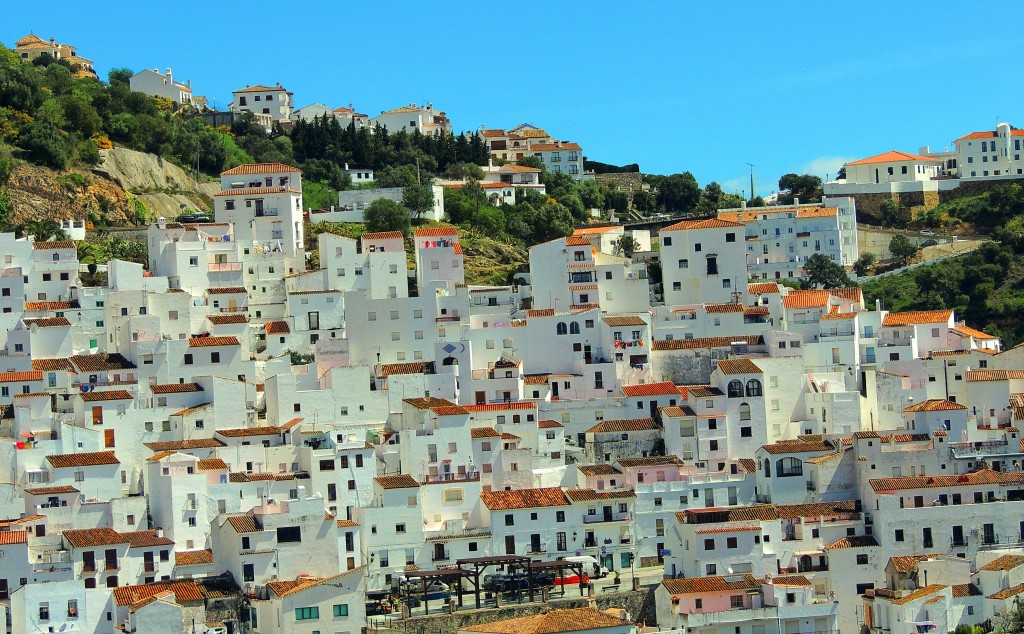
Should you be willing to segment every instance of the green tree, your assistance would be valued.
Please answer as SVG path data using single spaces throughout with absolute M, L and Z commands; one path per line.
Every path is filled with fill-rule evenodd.
M 903 224 L 903 217 L 901 205 L 897 199 L 890 198 L 882 202 L 879 206 L 879 212 L 881 221 L 883 226 L 894 227 L 899 226 Z
M 416 219 L 421 218 L 423 214 L 433 209 L 434 203 L 433 191 L 431 186 L 418 184 L 405 187 L 402 198 L 402 205 L 406 207 Z
M 889 244 L 889 251 L 892 256 L 902 264 L 908 263 L 919 251 L 918 245 L 902 234 L 897 234 L 891 240 Z
M 656 205 L 655 198 L 651 192 L 646 190 L 639 190 L 634 192 L 633 191 L 632 200 L 633 208 L 641 212 L 649 212 L 654 210 Z
M 32 235 L 35 242 L 44 242 L 52 240 L 62 240 L 67 238 L 65 232 L 61 229 L 60 225 L 56 220 L 50 219 L 34 219 L 25 223 L 22 228 L 23 235 Z
M 483 180 L 484 173 L 481 167 L 475 164 L 462 162 L 450 165 L 443 174 L 444 178 L 451 180 L 466 180 L 470 178 L 474 178 L 478 180 Z
M 790 173 L 782 176 L 779 181 L 780 198 L 785 202 L 790 202 L 795 198 L 801 198 L 801 202 L 809 202 L 820 197 L 822 181 L 821 178 L 810 174 L 798 175 L 794 173 Z
M 615 250 L 624 257 L 631 258 L 634 252 L 639 249 L 639 244 L 635 238 L 631 235 L 624 235 L 615 242 Z
M 689 171 L 681 174 L 674 174 L 665 178 L 658 187 L 657 200 L 659 205 L 667 212 L 687 213 L 695 208 L 700 199 L 700 189 L 694 176 Z
M 834 262 L 824 254 L 816 253 L 806 260 L 803 265 L 804 275 L 802 279 L 802 285 L 807 288 L 841 288 L 855 285 L 849 278 L 844 268 L 839 264 Z
M 34 162 L 63 170 L 69 160 L 70 148 L 66 136 L 56 127 L 38 120 L 30 126 L 27 136 L 22 143 L 22 147 L 26 150 L 30 159 Z
M 854 262 L 853 269 L 856 275 L 860 277 L 866 276 L 870 273 L 872 265 L 876 262 L 876 258 L 875 254 L 869 252 L 865 252 Z
M 517 160 L 516 159 L 516 164 L 522 166 L 530 167 L 543 170 L 545 169 L 544 165 L 542 161 L 539 157 L 531 156 L 525 156 Z
M 605 200 L 606 208 L 621 213 L 628 211 L 630 201 L 630 197 L 628 193 L 620 191 L 611 191 L 606 195 Z
M 364 212 L 364 220 L 368 232 L 400 231 L 404 234 L 408 234 L 411 223 L 411 218 L 408 210 L 397 202 L 382 198 L 371 203 Z

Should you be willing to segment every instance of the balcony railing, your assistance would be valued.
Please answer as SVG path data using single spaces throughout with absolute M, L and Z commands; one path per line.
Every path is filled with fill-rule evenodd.
M 952 538 L 950 544 L 951 542 L 951 547 L 966 547 L 968 544 L 968 539 L 965 537 L 961 537 L 959 538 Z
M 614 513 L 608 516 L 602 514 L 586 515 L 584 517 L 584 523 L 600 523 L 607 522 L 630 521 L 630 512 L 620 512 L 618 513 Z
M 211 272 L 226 272 L 241 271 L 242 266 L 240 262 L 215 262 L 208 265 L 208 270 Z
M 257 209 L 255 213 L 255 217 L 275 217 L 279 215 L 278 208 L 264 208 L 262 209 Z

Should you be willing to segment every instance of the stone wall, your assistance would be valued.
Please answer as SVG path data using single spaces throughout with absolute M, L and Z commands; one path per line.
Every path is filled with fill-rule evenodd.
M 552 599 L 546 603 L 512 604 L 494 608 L 462 610 L 453 614 L 441 613 L 424 616 L 417 616 L 393 622 L 390 632 L 400 632 L 404 634 L 450 634 L 466 626 L 532 615 L 553 609 L 562 609 L 588 607 L 589 598 L 578 596 L 578 586 L 566 591 L 567 597 Z M 594 601 L 598 609 L 622 608 L 626 610 L 635 622 L 651 625 L 656 623 L 655 586 L 647 586 L 636 592 L 603 592 L 598 589 L 595 593 Z M 463 599 L 467 605 L 473 605 L 473 598 L 468 595 Z

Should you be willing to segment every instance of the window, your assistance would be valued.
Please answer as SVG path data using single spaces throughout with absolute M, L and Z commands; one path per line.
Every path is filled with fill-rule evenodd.
M 802 476 L 802 461 L 793 457 L 788 457 L 777 460 L 776 465 L 777 477 L 787 477 Z
M 39 602 L 39 620 L 44 621 L 48 621 L 50 617 L 49 608 L 48 602 Z
M 717 568 L 716 564 L 706 564 L 706 576 L 712 576 L 717 574 Z
M 896 529 L 894 533 L 894 540 L 897 542 L 903 542 L 904 540 L 904 531 L 901 529 Z
M 277 528 L 277 543 L 292 543 L 301 542 L 301 529 L 297 526 L 283 526 Z
M 346 617 L 349 615 L 348 606 L 347 604 L 335 604 L 333 607 L 333 617 Z
M 761 382 L 756 379 L 751 379 L 747 381 L 746 390 L 746 395 L 749 397 L 758 397 L 762 396 L 762 389 Z
M 727 389 L 727 394 L 729 398 L 735 398 L 743 396 L 743 386 L 741 381 L 737 380 L 733 380 L 729 382 Z
M 184 364 L 187 365 L 192 365 L 194 361 L 193 359 L 193 355 L 191 354 L 185 354 L 184 357 Z
M 734 609 L 744 608 L 743 595 L 732 595 L 730 598 L 730 607 Z
M 856 558 L 856 563 L 859 565 L 868 565 L 868 554 L 858 554 Z
M 738 538 L 734 537 L 727 537 L 727 548 L 734 549 L 738 548 Z
M 704 541 L 704 549 L 710 551 L 715 549 L 715 539 L 711 538 L 705 538 Z
M 678 268 L 681 269 L 687 269 L 688 267 L 688 259 L 679 259 L 678 262 Z
M 316 605 L 312 607 L 303 607 L 295 609 L 295 616 L 296 620 L 312 620 L 319 619 L 319 609 Z

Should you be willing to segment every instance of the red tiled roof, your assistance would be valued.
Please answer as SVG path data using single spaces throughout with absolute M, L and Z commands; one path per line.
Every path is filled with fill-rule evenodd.
M 196 468 L 201 471 L 227 469 L 229 468 L 223 459 L 219 458 L 205 458 L 199 460 L 196 464 Z
M 93 391 L 80 393 L 82 400 L 86 402 L 97 402 L 113 400 L 133 400 L 134 396 L 126 390 L 112 390 L 108 391 Z
M 153 394 L 161 394 L 184 393 L 197 392 L 204 391 L 202 386 L 196 383 L 171 383 L 169 384 L 155 384 L 151 385 L 151 390 Z
M 661 582 L 671 595 L 743 590 L 755 590 L 760 588 L 760 584 L 751 574 L 743 574 L 726 577 L 722 576 L 698 577 L 679 579 L 666 579 Z
M 360 240 L 378 240 L 395 239 L 404 240 L 404 234 L 400 231 L 387 231 L 385 232 L 365 233 L 360 236 Z
M 70 240 L 65 240 L 61 241 L 35 242 L 33 244 L 33 249 L 38 250 L 76 249 L 75 242 Z
M 568 505 L 564 492 L 558 487 L 548 488 L 490 491 L 480 493 L 483 504 L 490 510 L 508 510 L 528 508 L 563 506 Z
M 1024 379 L 1024 369 L 1016 370 L 970 370 L 966 372 L 964 376 L 965 380 L 970 382 L 977 381 L 990 381 L 1019 380 Z
M 759 283 L 748 283 L 748 294 L 754 294 L 758 295 L 767 294 L 776 294 L 780 293 L 780 289 L 778 283 L 764 282 Z
M 718 361 L 718 368 L 722 373 L 727 375 L 746 374 L 762 374 L 761 370 L 751 359 L 727 359 Z
M 999 338 L 990 334 L 965 326 L 959 326 L 951 329 L 952 332 L 965 336 L 983 340 L 994 340 Z
M 487 412 L 510 411 L 532 410 L 537 408 L 537 403 L 530 401 L 516 401 L 507 403 L 497 403 L 474 405 L 467 405 L 463 406 L 469 413 Z
M 671 381 L 654 383 L 622 386 L 622 391 L 625 397 L 636 397 L 680 394 L 679 388 Z
M 247 292 L 245 288 L 240 286 L 236 287 L 217 287 L 207 288 L 206 291 L 207 294 L 243 294 Z
M 587 476 L 616 475 L 620 473 L 612 464 L 598 464 L 596 465 L 578 465 L 578 469 Z
M 110 528 L 93 528 L 89 529 L 71 529 L 63 531 L 64 538 L 75 548 L 85 548 L 118 544 L 126 543 L 130 543 L 129 539 L 125 536 Z
M 214 438 L 203 438 L 198 439 L 175 441 L 168 441 L 150 442 L 144 443 L 146 447 L 153 451 L 171 451 L 188 450 L 210 448 L 217 448 L 225 446 L 223 442 Z
M 956 141 L 965 140 L 996 138 L 998 133 L 995 131 L 980 131 L 978 132 L 973 132 L 956 139 Z M 1024 136 L 1024 130 L 1012 128 L 1010 132 L 1011 136 Z
M 201 550 L 179 551 L 175 553 L 175 565 L 180 566 L 205 565 L 213 563 L 213 553 L 211 549 L 203 549 Z
M 120 533 L 130 544 L 130 548 L 152 547 L 165 546 L 173 546 L 174 542 L 170 539 L 164 536 L 158 534 L 157 530 L 143 530 L 139 531 L 133 531 Z
M 721 348 L 729 348 L 733 342 L 745 343 L 749 345 L 763 345 L 763 335 L 743 335 L 732 337 L 712 337 L 685 339 L 657 340 L 652 342 L 652 351 L 658 351 L 692 349 Z
M 590 246 L 590 241 L 586 237 L 580 236 L 572 236 L 565 238 L 565 246 Z
M 787 576 L 778 576 L 774 577 L 770 580 L 771 584 L 776 586 L 797 587 L 805 587 L 811 585 L 811 581 L 805 576 L 801 575 L 791 575 Z
M 397 475 L 378 476 L 373 479 L 384 489 L 393 489 L 416 488 L 420 486 L 411 475 L 405 474 L 395 474 Z
M 978 570 L 987 571 L 1008 571 L 1016 568 L 1024 564 L 1024 556 L 1016 555 L 1003 555 L 982 566 Z
M 656 430 L 657 426 L 652 418 L 642 418 L 640 419 L 632 419 L 606 420 L 599 423 L 586 430 L 586 433 L 607 433 L 611 432 L 616 433 L 622 432 Z
M 265 323 L 265 327 L 266 333 L 271 335 L 278 334 L 290 334 L 290 328 L 287 322 L 283 320 L 276 320 Z
M 538 429 L 546 429 L 563 428 L 564 425 L 554 420 L 542 420 L 538 422 Z
M 654 456 L 630 458 L 619 458 L 617 461 L 620 466 L 624 468 L 649 467 L 654 466 L 675 466 L 684 464 L 676 455 L 669 455 L 667 456 Z
M 710 314 L 745 313 L 745 308 L 742 304 L 734 303 L 713 303 L 711 304 L 705 304 L 704 307 L 706 313 Z
M 864 536 L 850 536 L 844 537 L 837 541 L 830 544 L 825 547 L 826 550 L 852 548 L 875 547 L 879 545 L 874 536 L 862 535 Z
M 4 545 L 27 544 L 29 532 L 26 530 L 8 530 L 6 531 L 0 531 L 0 545 Z
M 930 311 L 910 311 L 894 313 L 889 313 L 883 318 L 882 326 L 896 326 L 930 324 L 943 323 L 948 322 L 953 312 L 952 310 L 932 310 Z
M 42 381 L 43 377 L 41 371 L 35 370 L 30 371 L 0 372 L 0 383 L 15 382 L 31 382 Z
M 427 228 L 417 229 L 413 232 L 416 237 L 443 237 L 458 236 L 458 229 L 455 227 L 429 227 Z
M 46 456 L 47 461 L 55 468 L 94 466 L 121 464 L 113 451 L 106 451 L 104 452 L 91 452 L 83 453 L 50 455 Z
M 647 324 L 640 316 L 634 315 L 628 315 L 630 316 L 607 317 L 603 317 L 602 321 L 610 327 L 646 326 Z
M 221 176 L 246 175 L 288 172 L 302 172 L 298 168 L 277 162 L 271 163 L 243 164 L 225 171 L 221 172 Z M 235 92 L 255 91 L 278 90 L 284 90 L 280 87 L 274 88 L 270 88 L 263 86 L 256 86 Z
M 985 598 L 1001 600 L 1012 598 L 1024 592 L 1024 583 L 1022 583 L 989 595 Z
M 233 346 L 240 345 L 239 340 L 233 336 L 208 336 L 206 337 L 193 337 L 189 339 L 189 348 L 199 347 L 228 346 Z
M 557 609 L 532 615 L 474 625 L 460 626 L 460 631 L 488 634 L 558 634 L 574 632 L 590 632 L 614 628 L 621 629 L 630 625 L 616 616 L 590 607 Z
M 233 515 L 226 518 L 236 533 L 242 534 L 247 533 L 253 533 L 262 531 L 262 527 L 258 525 L 255 516 L 250 513 L 247 514 Z
M 132 606 L 140 602 L 168 591 L 174 592 L 176 604 L 202 602 L 205 594 L 201 585 L 196 581 L 189 579 L 179 579 L 141 585 L 131 585 L 114 588 L 113 592 L 115 604 L 122 607 L 127 606 Z
M 870 157 L 847 163 L 845 165 L 864 165 L 869 164 L 912 161 L 922 161 L 939 163 L 943 162 L 938 159 L 912 154 L 893 150 Z
M 248 323 L 248 317 L 244 314 L 228 314 L 226 315 L 209 315 L 206 317 L 212 324 L 217 325 L 244 324 Z
M 903 596 L 897 599 L 892 599 L 891 602 L 894 605 L 903 605 L 920 599 L 940 591 L 944 590 L 947 586 L 939 584 L 933 584 L 923 588 L 919 589 Z
M 711 218 L 702 220 L 685 220 L 661 229 L 661 232 L 670 231 L 711 229 L 728 228 L 744 228 L 742 224 L 728 220 L 717 218 Z
M 75 372 L 74 367 L 69 359 L 65 358 L 55 358 L 51 359 L 33 359 L 32 364 L 33 370 L 42 371 L 56 371 Z
M 64 317 L 49 317 L 45 318 L 27 318 L 23 319 L 24 324 L 30 327 L 34 325 L 41 328 L 54 327 L 70 327 L 71 325 L 70 321 Z
M 482 427 L 478 428 L 473 428 L 470 430 L 472 439 L 497 438 L 501 436 L 494 428 L 488 427 Z
M 50 495 L 74 493 L 79 493 L 79 489 L 69 485 L 65 485 L 61 486 L 52 486 L 46 487 L 26 488 L 24 489 L 25 493 L 31 495 Z
M 830 444 L 826 442 L 810 442 L 799 440 L 783 440 L 762 447 L 767 453 L 772 454 L 804 453 L 813 452 L 834 452 L 834 447 Z
M 229 438 L 257 436 L 274 435 L 282 433 L 282 428 L 275 426 L 260 426 L 258 427 L 224 429 L 217 429 L 216 433 Z
M 1024 474 L 1015 472 L 996 472 L 989 469 L 984 469 L 971 473 L 958 475 L 938 476 L 909 476 L 889 478 L 873 479 L 868 481 L 875 492 L 882 492 L 928 488 L 945 488 L 989 484 L 1018 484 L 1024 482 Z
M 904 409 L 905 412 L 923 412 L 957 410 L 967 410 L 966 406 L 943 399 L 927 399 L 929 400 L 914 404 Z

